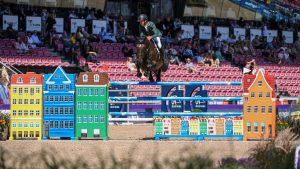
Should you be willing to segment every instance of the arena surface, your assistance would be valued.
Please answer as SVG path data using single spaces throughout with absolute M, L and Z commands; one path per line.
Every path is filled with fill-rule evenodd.
M 56 158 L 65 158 L 69 160 L 76 160 L 80 159 L 86 161 L 91 165 L 99 163 L 99 157 L 109 161 L 112 154 L 119 160 L 127 159 L 132 154 L 133 159 L 142 162 L 146 165 L 156 158 L 159 162 L 166 159 L 176 159 L 185 154 L 185 153 L 198 154 L 205 156 L 210 156 L 216 163 L 221 159 L 227 157 L 241 158 L 248 157 L 249 149 L 259 143 L 253 141 L 249 142 L 237 141 L 212 141 L 208 140 L 203 142 L 195 142 L 191 140 L 169 140 L 153 141 L 153 128 L 152 124 L 147 124 L 143 125 L 128 125 L 126 126 L 122 125 L 109 126 L 109 132 L 110 140 L 104 141 L 87 140 L 73 141 L 66 140 L 36 141 L 7 141 L 1 142 L 2 147 L 10 151 L 10 160 L 16 160 L 20 154 L 27 155 L 40 153 L 43 150 L 50 150 L 55 154 Z

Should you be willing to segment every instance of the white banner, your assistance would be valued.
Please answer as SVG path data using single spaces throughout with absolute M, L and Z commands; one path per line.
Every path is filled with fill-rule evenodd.
M 293 31 L 282 31 L 282 36 L 285 36 L 285 42 L 289 44 L 290 44 L 294 43 L 293 36 Z
M 194 26 L 192 25 L 181 25 L 181 29 L 183 32 L 184 33 L 180 36 L 184 39 L 188 39 L 193 37 L 195 32 L 194 30 Z
M 273 38 L 278 36 L 278 31 L 276 30 L 268 30 L 267 38 L 267 42 L 272 42 Z
M 11 25 L 12 23 L 12 28 L 17 31 L 18 31 L 18 16 L 10 15 L 3 15 L 3 30 L 6 30 L 10 23 Z
M 102 31 L 106 32 L 107 30 L 106 25 L 107 27 L 107 21 L 103 20 L 93 20 L 92 23 L 93 28 L 92 30 L 93 34 L 100 34 L 98 33 Z
M 40 32 L 41 30 L 41 17 L 39 17 L 27 16 L 26 19 L 26 31 L 36 31 Z
M 76 33 L 78 27 L 84 28 L 85 26 L 85 20 L 83 19 L 71 19 L 71 33 Z
M 239 38 L 240 36 L 241 40 L 244 40 L 246 35 L 246 30 L 243 28 L 234 28 L 234 35 L 236 36 L 236 40 L 240 39 Z
M 64 31 L 64 19 L 62 18 L 55 18 L 56 22 L 56 24 L 54 26 L 57 33 L 63 33 Z
M 115 35 L 118 33 L 117 30 L 118 32 L 117 27 L 117 21 L 114 21 L 114 30 L 113 30 Z M 126 21 L 124 22 L 125 28 L 125 30 L 123 31 L 126 31 L 128 23 Z M 124 33 L 125 33 L 126 32 L 124 32 Z
M 229 37 L 229 28 L 227 27 L 217 27 L 217 34 L 220 33 L 221 35 L 221 40 L 227 40 Z
M 262 35 L 262 30 L 260 29 L 250 29 L 250 34 L 251 42 L 255 37 L 257 34 L 260 38 Z
M 212 38 L 212 30 L 211 26 L 199 26 L 199 38 L 201 39 L 208 40 Z

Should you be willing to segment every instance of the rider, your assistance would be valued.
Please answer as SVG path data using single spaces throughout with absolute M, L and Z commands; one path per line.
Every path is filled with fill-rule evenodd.
M 147 15 L 143 14 L 140 14 L 138 18 L 139 26 L 140 37 L 145 37 L 150 41 L 152 41 L 153 40 L 156 45 L 160 50 L 162 46 L 160 38 L 161 38 L 162 34 L 159 29 L 156 28 L 155 24 L 151 21 L 149 21 Z

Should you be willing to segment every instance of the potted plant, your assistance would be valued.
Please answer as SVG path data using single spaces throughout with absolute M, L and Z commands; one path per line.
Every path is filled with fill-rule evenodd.
M 8 135 L 9 119 L 9 114 L 1 112 L 0 113 L 0 140 L 2 140 L 2 141 L 7 139 Z

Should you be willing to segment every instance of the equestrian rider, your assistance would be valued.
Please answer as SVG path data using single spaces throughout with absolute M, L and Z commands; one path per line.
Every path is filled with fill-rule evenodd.
M 151 21 L 149 21 L 147 15 L 143 14 L 142 14 L 138 16 L 139 27 L 140 37 L 145 37 L 146 35 L 147 41 L 148 39 L 151 43 L 152 39 L 158 49 L 159 52 L 159 48 L 160 50 L 162 46 L 160 38 L 161 38 L 162 34 L 159 29 L 156 28 L 155 24 Z

